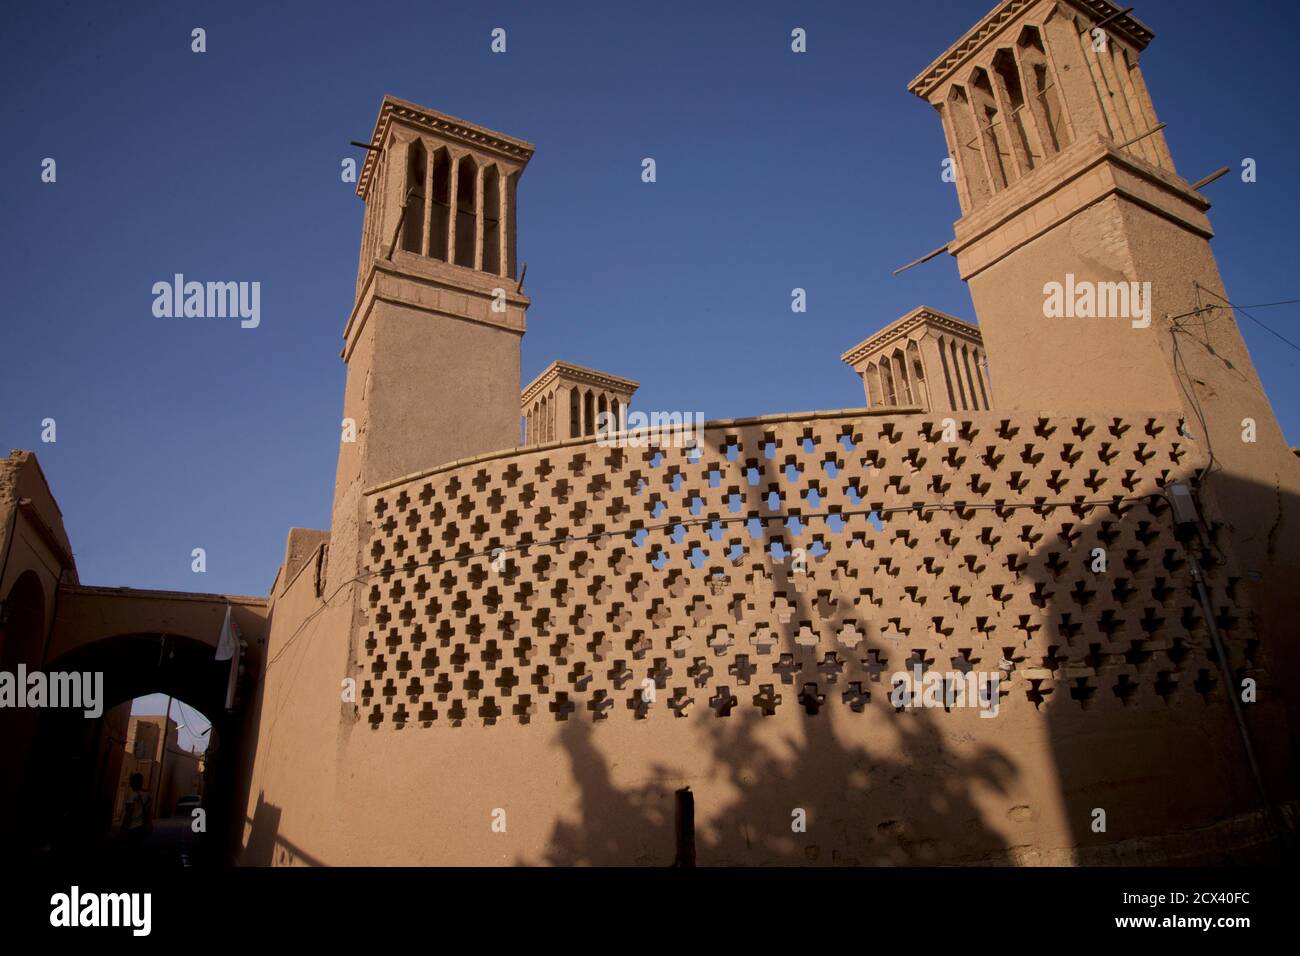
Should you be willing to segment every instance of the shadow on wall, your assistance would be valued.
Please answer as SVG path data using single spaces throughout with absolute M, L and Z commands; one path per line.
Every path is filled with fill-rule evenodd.
M 1193 555 L 1205 570 L 1210 604 L 1236 680 L 1257 679 L 1261 703 L 1246 706 L 1247 721 L 1275 804 L 1293 798 L 1298 789 L 1284 734 L 1297 709 L 1284 690 L 1298 670 L 1279 623 L 1300 615 L 1286 581 L 1297 570 L 1280 559 L 1251 591 L 1261 634 L 1246 608 L 1242 570 L 1229 561 L 1227 529 L 1178 527 L 1163 495 L 1132 497 L 1101 479 L 1096 487 L 1055 489 L 1064 505 L 971 513 L 971 536 L 1020 538 L 1013 589 L 1000 595 L 1006 614 L 974 631 L 944 634 L 940 662 L 926 657 L 934 635 L 869 636 L 858 652 L 882 666 L 869 689 L 873 719 L 893 721 L 888 735 L 873 736 L 870 722 L 841 737 L 824 710 L 855 694 L 817 659 L 826 646 L 808 647 L 795 639 L 803 624 L 829 619 L 792 580 L 786 560 L 748 566 L 794 602 L 793 615 L 770 622 L 794 668 L 732 684 L 735 710 L 728 720 L 706 714 L 699 729 L 708 751 L 707 786 L 725 779 L 734 795 L 724 806 L 697 807 L 696 854 L 700 864 L 1154 863 L 1232 863 L 1275 859 L 1279 847 L 1260 825 L 1260 798 L 1250 774 L 1190 564 Z M 674 857 L 674 791 L 682 778 L 672 767 L 656 766 L 650 783 L 620 790 L 591 720 L 574 716 L 558 735 L 580 795 L 577 821 L 556 824 L 543 862 L 554 864 L 668 865 Z M 983 745 L 952 749 L 954 715 L 937 708 L 896 714 L 888 703 L 889 674 L 918 664 L 927 670 L 1006 668 L 1002 705 L 1016 710 L 1019 729 L 1000 719 L 975 720 Z M 1033 793 L 1034 810 L 1003 800 L 1012 823 L 1055 803 L 1065 813 L 1065 831 L 1049 829 L 1051 845 L 1008 845 L 1005 822 L 985 819 L 976 796 L 1007 795 L 1026 776 L 1051 781 L 1056 793 Z M 755 732 L 766 718 L 750 705 L 750 696 L 770 681 L 776 693 L 796 697 L 804 712 L 800 739 L 787 739 L 781 752 L 760 742 Z M 995 741 L 1028 727 L 1045 740 L 1038 767 L 1018 766 Z M 1216 475 L 1215 493 L 1255 496 L 1270 512 L 1297 504 L 1277 501 L 1277 489 Z M 937 613 L 951 582 L 938 575 L 918 596 Z M 907 512 L 880 516 L 887 535 L 925 520 Z M 808 812 L 809 833 L 779 832 L 795 806 Z M 657 690 L 688 683 L 685 660 L 672 659 L 673 679 L 657 680 Z M 830 630 L 862 617 L 850 606 L 832 614 Z M 745 513 L 757 515 L 766 490 L 748 489 Z M 990 461 L 990 478 L 1003 477 L 1010 464 Z M 1105 571 L 1094 570 L 1096 547 L 1105 551 Z M 765 546 L 785 534 L 768 530 Z M 808 528 L 792 544 L 807 546 Z M 907 611 L 914 623 L 930 613 Z
M 726 779 L 736 795 L 723 807 L 696 806 L 696 820 L 718 822 L 694 831 L 694 857 L 700 864 L 833 865 L 916 865 L 972 861 L 1008 850 L 998 831 L 985 825 L 975 801 L 976 787 L 1004 794 L 1017 769 L 1004 751 L 990 745 L 961 756 L 946 748 L 934 722 L 945 717 L 923 709 L 898 716 L 887 748 L 838 736 L 822 707 L 871 708 L 872 696 L 889 697 L 888 672 L 912 665 L 899 656 L 900 646 L 871 641 L 861 646 L 862 657 L 875 658 L 874 686 L 847 686 L 823 670 L 815 649 L 796 641 L 802 625 L 816 620 L 805 589 L 795 586 L 788 561 L 768 563 L 748 566 L 751 573 L 771 575 L 776 593 L 790 597 L 794 612 L 770 619 L 780 649 L 772 657 L 796 663 L 783 674 L 760 674 L 734 682 L 726 720 L 709 713 L 701 730 L 711 763 L 704 777 Z M 613 785 L 609 765 L 593 743 L 593 722 L 570 718 L 560 736 L 580 795 L 579 823 L 558 822 L 550 838 L 545 862 L 562 865 L 666 865 L 673 862 L 676 843 L 674 785 L 654 783 L 623 791 Z M 788 739 L 782 754 L 760 743 L 755 732 L 767 718 L 750 705 L 750 696 L 764 696 L 769 683 L 773 694 L 796 699 L 803 712 L 802 739 Z M 767 488 L 748 484 L 744 490 L 744 514 L 762 515 Z M 861 617 L 851 606 L 836 609 L 829 631 Z M 806 812 L 808 833 L 795 833 L 790 827 L 794 807 Z M 807 544 L 768 533 L 764 545 L 780 539 L 785 550 Z M 672 661 L 683 684 L 687 661 Z M 671 781 L 674 771 L 660 766 L 654 775 Z M 656 691 L 668 689 L 666 678 L 657 681 Z M 726 666 L 726 658 L 715 658 L 714 666 Z M 808 563 L 821 561 L 808 549 Z M 843 694 L 844 702 L 828 699 Z
M 1016 770 L 1004 754 L 990 746 L 972 758 L 927 760 L 927 766 L 874 754 L 869 746 L 837 739 L 826 716 L 809 716 L 804 740 L 789 740 L 789 759 L 754 741 L 753 730 L 765 717 L 745 713 L 707 733 L 713 748 L 711 773 L 723 773 L 739 795 L 723 808 L 702 808 L 724 825 L 694 832 L 694 855 L 701 864 L 836 865 L 919 865 L 977 859 L 992 850 L 1007 848 L 996 832 L 985 827 L 971 797 L 976 786 L 990 787 L 1000 793 Z M 608 763 L 592 744 L 593 724 L 571 719 L 560 736 L 580 795 L 579 823 L 559 822 L 553 830 L 544 862 L 555 865 L 666 865 L 673 861 L 676 842 L 674 787 L 666 783 L 621 790 L 613 786 Z M 903 749 L 936 754 L 930 715 L 904 716 L 913 726 L 902 728 Z M 821 836 L 775 835 L 770 822 L 790 821 L 795 806 L 806 812 L 810 833 L 831 832 L 837 845 L 823 856 Z M 919 784 L 932 787 L 928 799 L 916 804 L 909 796 Z M 961 832 L 963 846 L 954 848 L 954 832 Z M 874 834 L 866 832 L 862 823 L 874 820 Z M 656 768 L 666 780 L 673 775 L 667 768 Z
M 265 801 L 263 792 L 259 792 L 252 819 L 244 821 L 251 826 L 247 841 L 239 860 L 241 865 L 256 866 L 301 866 L 322 867 L 328 865 L 279 835 L 282 816 L 282 809 Z
M 1300 565 L 1294 516 L 1300 515 L 1300 500 L 1269 485 L 1217 471 L 1207 478 L 1198 508 L 1201 523 L 1173 526 L 1165 500 L 1118 515 L 1096 512 L 1079 525 L 1075 550 L 1106 546 L 1110 563 L 1106 575 L 1077 575 L 1078 559 L 1059 542 L 1042 546 L 1031 558 L 1026 572 L 1058 623 L 1069 614 L 1043 659 L 1024 661 L 1025 675 L 1051 668 L 1056 680 L 1029 680 L 1013 690 L 1031 697 L 1047 720 L 1061 793 L 1081 863 L 1237 865 L 1278 862 L 1294 849 L 1288 806 L 1300 793 L 1300 779 L 1287 742 L 1300 714 L 1293 688 L 1299 677 L 1293 622 L 1300 618 Z M 1243 502 L 1286 537 L 1274 536 L 1264 567 L 1242 567 L 1232 549 L 1232 530 L 1210 519 L 1213 498 Z M 1228 693 L 1240 696 L 1248 683 L 1254 687 L 1253 701 L 1241 704 L 1242 719 L 1261 770 L 1268 804 L 1260 792 Z M 1227 686 L 1211 632 L 1211 617 L 1225 651 L 1232 682 Z M 1193 561 L 1205 572 L 1208 616 L 1191 574 Z M 1100 810 L 1105 816 L 1106 831 L 1096 829 Z M 1068 557 L 1070 571 L 1058 567 Z

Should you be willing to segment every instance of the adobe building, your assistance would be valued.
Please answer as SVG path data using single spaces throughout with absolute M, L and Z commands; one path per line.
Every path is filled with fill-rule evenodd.
M 639 386 L 638 382 L 569 363 L 554 361 L 523 390 L 520 400 L 520 412 L 524 422 L 525 444 L 534 445 L 549 441 L 595 435 L 600 425 L 605 424 L 610 431 L 624 431 L 627 423 L 627 410 L 632 396 Z
M 212 738 L 231 743 L 217 751 L 214 772 L 218 784 L 209 814 L 209 831 L 222 832 L 232 826 L 229 811 L 239 779 L 240 744 L 251 746 L 241 732 L 255 688 L 252 677 L 264 638 L 266 603 L 265 598 L 86 586 L 80 582 L 62 515 L 33 453 L 19 450 L 0 462 L 0 671 L 14 675 L 19 667 L 48 674 L 103 673 L 103 713 L 90 720 L 80 711 L 0 707 L 0 822 L 0 857 L 21 856 L 39 847 L 72 848 L 96 843 L 112 823 L 129 729 L 131 700 L 149 693 L 165 693 L 187 702 L 212 720 Z M 247 644 L 239 665 L 242 678 L 234 712 L 224 710 L 231 665 L 213 660 L 227 607 L 231 608 Z
M 862 378 L 867 408 L 916 406 L 927 412 L 989 410 L 991 399 L 988 365 L 979 330 L 959 318 L 921 306 L 846 351 L 840 358 Z
M 663 864 L 1168 863 L 1271 859 L 1293 816 L 1298 787 L 1286 733 L 1295 720 L 1293 627 L 1298 607 L 1300 472 L 1258 381 L 1213 261 L 1207 199 L 1175 170 L 1138 64 L 1152 31 L 1104 0 L 1004 0 L 923 70 L 909 88 L 934 108 L 953 158 L 962 213 L 948 248 L 970 288 L 978 327 L 921 307 L 842 356 L 865 381 L 866 407 L 708 422 L 700 448 L 624 447 L 589 431 L 588 397 L 624 409 L 637 383 L 557 362 L 521 393 L 519 348 L 529 304 L 516 279 L 515 233 L 530 143 L 385 96 L 357 189 L 365 207 L 355 300 L 342 332 L 347 381 L 331 529 L 289 531 L 285 559 L 266 599 L 142 592 L 99 594 L 68 581 L 40 583 L 61 595 L 53 639 L 85 646 L 89 620 L 63 608 L 112 605 L 122 626 L 158 634 L 165 610 L 197 635 L 226 604 L 237 608 L 246 638 L 238 705 L 222 729 L 239 753 L 230 851 L 241 864 Z M 1045 289 L 1064 283 L 1149 283 L 1149 320 L 1046 317 Z M 53 517 L 44 536 L 29 523 L 32 509 L 55 515 L 52 496 L 15 510 L 25 553 L 69 547 Z M 24 634 L 41 618 L 35 594 L 14 602 Z M 911 679 L 938 693 L 900 699 L 895 690 Z M 958 697 L 968 675 L 992 694 Z
M 202 754 L 183 749 L 179 744 L 177 723 L 164 715 L 130 715 L 120 772 L 117 780 L 116 797 L 112 819 L 114 826 L 120 825 L 125 811 L 125 800 L 131 792 L 130 777 L 139 772 L 145 780 L 144 788 L 152 797 L 152 811 L 155 817 L 164 817 L 173 814 L 177 798 L 191 794 L 200 794 L 202 790 Z M 162 759 L 165 746 L 166 760 Z

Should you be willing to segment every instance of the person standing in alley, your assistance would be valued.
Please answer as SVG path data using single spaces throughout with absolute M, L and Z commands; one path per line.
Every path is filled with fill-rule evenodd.
M 151 799 L 149 794 L 143 791 L 144 781 L 143 775 L 137 772 L 132 774 L 129 779 L 131 792 L 126 799 L 121 828 L 121 833 L 126 851 L 133 857 L 139 857 L 143 845 L 152 829 Z

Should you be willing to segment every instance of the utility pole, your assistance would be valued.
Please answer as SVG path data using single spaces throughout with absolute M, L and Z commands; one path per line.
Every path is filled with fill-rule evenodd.
M 161 754 L 158 765 L 158 780 L 155 792 L 155 800 L 154 813 L 157 817 L 161 803 L 161 792 L 168 742 L 168 726 L 170 719 L 170 712 L 173 696 L 169 694 L 161 735 Z

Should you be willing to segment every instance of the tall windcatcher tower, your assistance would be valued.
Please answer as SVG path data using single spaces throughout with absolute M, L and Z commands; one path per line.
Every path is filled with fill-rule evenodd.
M 985 344 L 998 379 L 998 405 L 1007 409 L 1097 413 L 1123 407 L 1182 411 L 1187 443 L 1212 457 L 1214 479 L 1207 482 L 1210 520 L 1229 525 L 1250 581 L 1281 577 L 1281 567 L 1298 561 L 1276 529 L 1296 519 L 1297 470 L 1240 334 L 1210 247 L 1209 201 L 1176 170 L 1138 61 L 1154 34 L 1140 20 L 1105 0 L 1004 0 L 915 78 L 908 88 L 937 109 L 954 166 L 961 215 L 948 248 L 968 284 Z
M 969 286 L 983 335 L 1000 375 L 999 401 L 1008 408 L 1094 409 L 1115 407 L 1118 387 L 1130 407 L 1173 408 L 1180 404 L 1179 388 L 1164 355 L 1168 333 L 1161 323 L 1142 330 L 1124 319 L 1049 318 L 1043 313 L 1048 283 L 1152 281 L 1160 311 L 1175 314 L 1197 307 L 1194 280 L 1219 288 L 1206 241 L 1212 234 L 1205 212 L 1209 204 L 1177 175 L 1137 63 L 1152 34 L 1141 22 L 1098 0 L 1005 0 L 913 81 L 909 90 L 929 101 L 939 113 L 955 171 L 961 215 L 949 248 Z M 1188 257 L 1173 270 L 1167 259 L 1173 247 Z
M 355 300 L 345 331 L 342 355 L 347 367 L 343 430 L 336 483 L 331 564 L 355 549 L 360 491 L 378 483 L 442 463 L 519 444 L 520 346 L 529 299 L 519 291 L 516 245 L 517 183 L 534 151 L 529 143 L 388 95 L 383 100 L 356 190 L 366 204 Z

